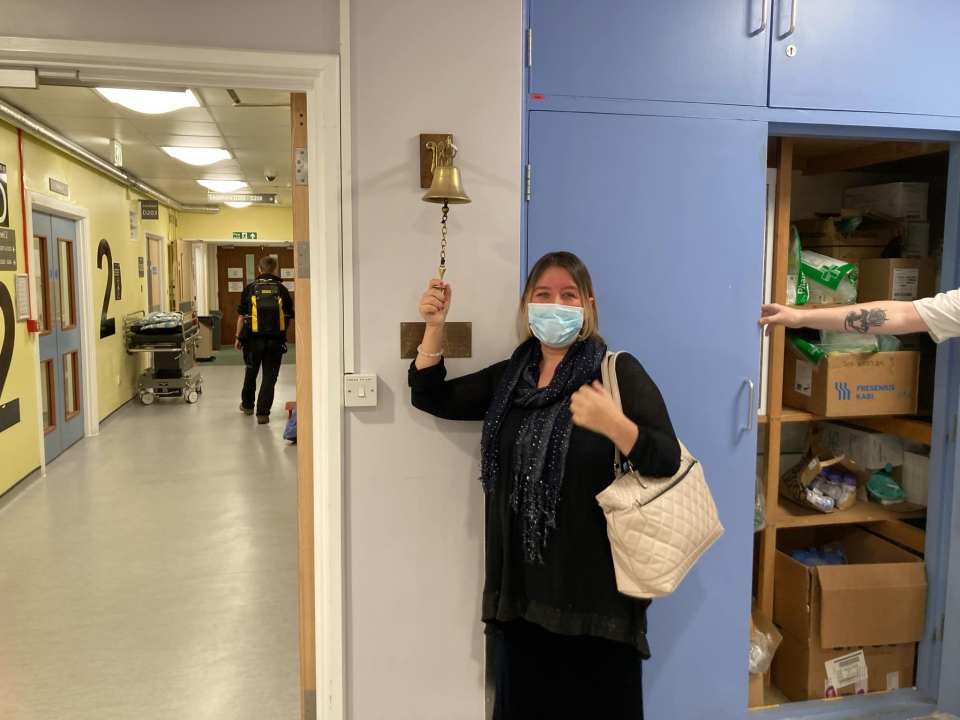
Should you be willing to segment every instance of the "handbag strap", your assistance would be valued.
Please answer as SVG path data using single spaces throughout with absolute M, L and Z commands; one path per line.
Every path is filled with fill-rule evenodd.
M 620 354 L 619 352 L 607 352 L 601 364 L 601 381 L 606 391 L 610 396 L 618 408 L 622 411 L 622 404 L 616 367 L 617 360 Z M 618 447 L 614 444 L 615 453 L 614 462 L 614 467 L 616 472 L 620 471 L 622 464 L 622 456 Z

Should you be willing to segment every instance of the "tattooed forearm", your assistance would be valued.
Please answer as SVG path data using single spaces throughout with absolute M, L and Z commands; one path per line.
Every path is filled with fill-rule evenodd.
M 847 316 L 844 323 L 844 330 L 848 332 L 855 332 L 863 334 L 869 333 L 871 328 L 878 328 L 883 326 L 887 321 L 887 315 L 885 311 L 881 309 L 866 309 L 859 311 L 851 311 Z

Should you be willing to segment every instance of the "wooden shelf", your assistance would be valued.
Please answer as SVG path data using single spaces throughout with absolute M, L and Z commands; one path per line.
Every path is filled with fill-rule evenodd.
M 928 445 L 932 445 L 932 424 L 928 421 L 910 417 L 892 416 L 885 417 L 871 417 L 851 418 L 844 421 L 858 426 L 898 436 L 911 441 Z
M 785 423 L 813 422 L 818 421 L 841 422 L 893 435 L 922 444 L 930 445 L 932 438 L 932 426 L 929 421 L 907 416 L 868 416 L 834 417 L 828 418 L 794 408 L 784 407 L 781 414 L 781 421 Z
M 784 498 L 779 499 L 777 516 L 772 519 L 772 524 L 778 528 L 810 527 L 817 526 L 882 522 L 921 518 L 926 514 L 926 509 L 904 512 L 898 512 L 887 509 L 877 504 L 868 502 L 860 502 L 849 510 L 830 513 L 822 513 L 805 508 Z

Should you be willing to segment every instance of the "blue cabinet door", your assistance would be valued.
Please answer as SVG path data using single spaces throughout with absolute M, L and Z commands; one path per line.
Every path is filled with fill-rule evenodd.
M 635 354 L 661 389 L 679 436 L 702 461 L 727 533 L 700 561 L 673 596 L 653 603 L 649 617 L 653 658 L 644 669 L 646 701 L 650 718 L 732 718 L 744 715 L 747 695 L 748 622 L 751 588 L 756 435 L 747 416 L 756 415 L 746 381 L 758 382 L 758 299 L 761 295 L 767 129 L 766 123 L 539 111 L 529 113 L 529 156 L 532 172 L 532 194 L 528 209 L 527 268 L 548 251 L 564 249 L 579 254 L 594 277 L 602 333 L 611 348 Z
M 769 0 L 593 0 L 530 0 L 531 92 L 555 95 L 716 103 L 765 106 L 767 102 L 768 31 Z
M 774 107 L 865 111 L 960 116 L 960 93 L 957 89 L 957 78 L 960 71 L 957 49 L 957 30 L 960 25 L 960 2 L 951 0 L 776 0 L 774 6 L 770 77 L 770 105 Z

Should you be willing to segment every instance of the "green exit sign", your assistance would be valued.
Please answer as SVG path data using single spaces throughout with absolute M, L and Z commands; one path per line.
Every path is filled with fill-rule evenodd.
M 241 239 L 245 240 L 247 239 L 254 240 L 258 239 L 257 232 L 250 232 L 234 231 L 232 235 L 232 239 Z

